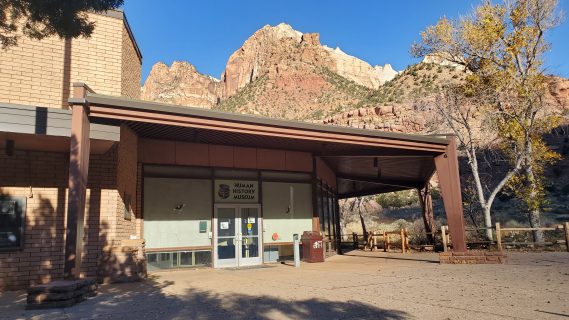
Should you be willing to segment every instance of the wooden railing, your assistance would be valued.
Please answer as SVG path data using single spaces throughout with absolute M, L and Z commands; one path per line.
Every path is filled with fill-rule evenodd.
M 382 243 L 382 249 L 388 252 L 391 248 L 391 237 L 398 236 L 402 239 L 401 252 L 408 252 L 410 248 L 409 243 L 409 234 L 406 228 L 398 231 L 388 231 L 372 232 L 368 233 L 367 240 L 363 235 L 359 235 L 355 233 L 348 235 L 346 241 L 341 242 L 343 245 L 352 244 L 354 249 L 359 249 L 361 245 L 365 249 L 373 250 L 379 249 L 379 243 Z M 503 237 L 505 233 L 514 232 L 532 232 L 537 230 L 546 231 L 564 230 L 565 239 L 550 243 L 544 243 L 545 245 L 552 244 L 565 244 L 569 253 L 569 222 L 565 222 L 564 224 L 546 228 L 501 228 L 500 223 L 496 223 L 495 227 L 485 228 L 487 227 L 469 228 L 464 229 L 467 232 L 477 232 L 484 231 L 488 229 L 494 229 L 496 234 L 496 242 L 486 240 L 475 242 L 477 244 L 483 244 L 492 245 L 496 244 L 499 251 L 503 250 L 503 246 L 507 244 L 532 244 L 529 242 L 515 242 L 507 243 L 503 242 Z M 443 225 L 438 232 L 431 233 L 435 239 L 440 238 L 437 242 L 442 241 L 443 252 L 447 252 L 451 246 L 451 238 L 448 226 Z M 382 241 L 377 241 L 380 236 Z M 427 245 L 432 247 L 434 245 Z
M 498 250 L 503 251 L 503 244 L 518 244 L 516 245 L 522 244 L 518 242 L 508 243 L 503 243 L 502 238 L 502 234 L 508 232 L 522 232 L 545 231 L 551 231 L 564 230 L 566 250 L 569 252 L 569 222 L 566 222 L 562 225 L 558 225 L 554 227 L 542 228 L 502 228 L 500 223 L 496 223 L 495 229 L 496 231 L 496 241 Z M 556 244 L 555 243 L 543 243 L 546 244 Z M 527 244 L 527 242 L 523 243 L 523 244 Z M 563 240 L 560 242 L 563 243 Z
M 391 240 L 393 236 L 399 236 L 401 240 L 401 249 L 403 253 L 408 252 L 409 250 L 409 243 L 408 238 L 409 234 L 406 228 L 395 231 L 368 232 L 366 240 L 365 235 L 359 235 L 355 233 L 352 233 L 352 241 L 348 242 L 342 241 L 343 244 L 350 243 L 352 244 L 354 249 L 359 249 L 362 244 L 364 250 L 374 250 L 379 249 L 378 243 L 378 238 L 381 237 L 382 249 L 386 252 L 390 250 L 392 242 Z

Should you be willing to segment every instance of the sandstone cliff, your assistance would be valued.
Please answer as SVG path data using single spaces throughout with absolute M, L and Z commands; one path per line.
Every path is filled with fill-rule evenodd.
M 219 80 L 199 73 L 194 66 L 186 62 L 174 62 L 170 68 L 161 62 L 154 65 L 141 90 L 141 99 L 195 107 L 210 108 L 216 104 L 221 92 L 221 88 Z
M 276 26 L 265 26 L 257 31 L 237 50 L 229 58 L 220 81 L 201 74 L 189 63 L 175 62 L 169 68 L 163 63 L 156 63 L 142 87 L 142 99 L 208 108 L 218 108 L 225 110 L 300 119 L 322 115 L 356 103 L 386 82 L 392 80 L 398 73 L 389 65 L 372 67 L 369 63 L 345 53 L 339 48 L 333 49 L 321 44 L 318 33 L 303 34 L 295 30 L 289 25 L 283 23 Z M 346 87 L 338 90 L 338 85 Z
M 317 33 L 303 34 L 295 30 L 289 25 L 282 23 L 274 27 L 267 25 L 256 32 L 236 51 L 230 57 L 227 63 L 225 73 L 221 76 L 225 89 L 225 97 L 232 96 L 239 90 L 260 77 L 269 73 L 274 74 L 284 70 L 295 70 L 310 69 L 314 67 L 324 67 L 360 85 L 370 88 L 378 88 L 380 84 L 395 76 L 392 72 L 383 73 L 381 69 L 379 71 L 366 62 L 343 52 L 340 48 L 333 49 L 321 44 Z
M 569 110 L 569 79 L 554 76 L 550 78 L 549 83 L 549 93 L 551 97 L 551 101 L 558 106 L 561 106 L 565 111 Z
M 422 110 L 418 103 L 438 90 L 441 86 L 463 80 L 466 75 L 463 70 L 443 57 L 428 55 L 423 61 L 400 72 L 395 71 L 389 64 L 382 66 L 372 66 L 366 62 L 343 52 L 340 48 L 333 49 L 321 44 L 318 33 L 302 33 L 295 30 L 289 25 L 283 23 L 276 26 L 265 26 L 254 33 L 228 59 L 225 70 L 219 80 L 199 73 L 194 66 L 185 62 L 175 62 L 169 67 L 160 62 L 154 66 L 142 89 L 142 99 L 192 106 L 273 117 L 321 122 L 328 124 L 401 132 L 425 132 L 429 130 L 426 124 L 432 115 L 432 110 Z M 569 80 L 553 76 L 550 81 L 548 101 L 558 106 L 569 106 Z M 394 112 L 386 112 L 387 108 Z

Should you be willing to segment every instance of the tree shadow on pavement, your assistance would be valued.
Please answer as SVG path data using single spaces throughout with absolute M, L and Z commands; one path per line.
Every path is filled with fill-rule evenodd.
M 180 293 L 175 294 L 168 291 L 170 285 L 175 283 L 171 281 L 159 282 L 151 277 L 143 282 L 118 284 L 103 286 L 98 296 L 70 308 L 60 309 L 60 315 L 68 319 L 213 319 L 327 319 L 381 319 L 394 320 L 410 318 L 409 314 L 401 311 L 384 309 L 357 301 L 332 301 L 316 298 L 304 300 L 293 300 L 264 295 L 250 295 L 232 292 L 222 293 L 216 293 L 189 288 Z M 25 318 L 46 319 L 55 317 L 53 311 L 46 310 L 45 314 L 50 316 L 44 317 L 41 311 L 28 311 L 19 314 Z

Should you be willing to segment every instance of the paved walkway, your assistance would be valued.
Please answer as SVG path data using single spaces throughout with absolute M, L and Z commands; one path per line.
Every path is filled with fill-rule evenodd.
M 302 264 L 300 269 L 285 265 L 272 265 L 255 269 L 233 270 L 218 270 L 208 269 L 155 273 L 146 282 L 102 286 L 99 295 L 71 308 L 39 311 L 24 311 L 25 295 L 22 291 L 0 294 L 0 319 L 273 319 L 532 319 L 569 319 L 569 253 L 510 253 L 508 265 L 439 265 L 436 254 L 391 254 L 354 251 L 346 255 L 333 257 L 320 264 Z

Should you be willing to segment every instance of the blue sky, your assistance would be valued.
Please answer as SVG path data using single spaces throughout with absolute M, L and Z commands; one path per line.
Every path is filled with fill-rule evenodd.
M 197 1 L 171 0 L 160 2 L 145 0 L 125 0 L 124 9 L 143 55 L 143 82 L 154 63 L 160 61 L 170 64 L 175 60 L 189 61 L 201 72 L 217 77 L 221 74 L 230 55 L 241 46 L 246 39 L 258 29 L 267 24 L 275 25 L 284 21 L 303 33 L 320 32 L 321 43 L 333 47 L 339 46 L 343 51 L 366 61 L 373 65 L 389 63 L 398 71 L 417 61 L 408 54 L 412 43 L 419 40 L 419 32 L 442 16 L 455 17 L 469 12 L 479 1 L 461 0 L 356 1 L 324 0 L 264 0 L 203 0 Z M 553 46 L 547 55 L 546 68 L 551 73 L 569 77 L 569 21 L 551 32 L 549 38 Z M 569 12 L 569 0 L 559 0 L 562 11 Z

